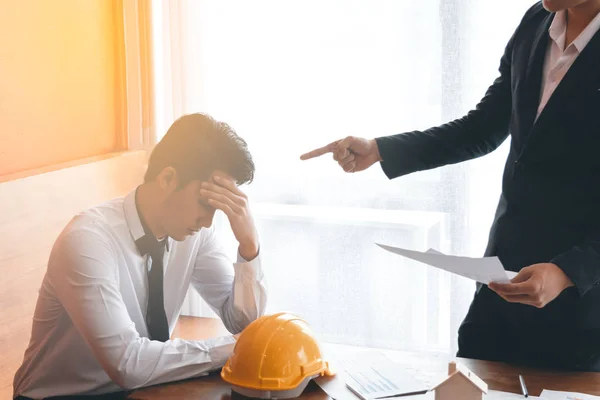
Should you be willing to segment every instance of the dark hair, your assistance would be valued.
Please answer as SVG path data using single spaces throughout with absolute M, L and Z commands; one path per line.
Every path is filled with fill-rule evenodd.
M 253 181 L 255 166 L 246 143 L 228 124 L 220 122 L 205 114 L 197 113 L 182 116 L 173 123 L 165 135 L 152 151 L 144 179 L 146 183 L 152 181 L 165 168 L 171 166 L 176 170 L 179 181 L 179 187 L 183 187 L 193 180 L 208 180 L 213 171 L 220 169 L 232 176 L 236 181 L 238 185 Z

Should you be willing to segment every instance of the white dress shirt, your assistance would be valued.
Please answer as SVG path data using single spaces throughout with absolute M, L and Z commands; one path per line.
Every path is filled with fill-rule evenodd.
M 546 54 L 542 82 L 540 101 L 536 118 L 540 115 L 553 93 L 576 59 L 600 28 L 600 13 L 595 17 L 573 42 L 566 47 L 567 15 L 567 11 L 559 11 L 555 16 L 549 29 L 550 40 Z
M 141 256 L 134 242 L 145 234 L 136 208 L 135 192 L 90 209 L 75 217 L 62 232 L 54 245 L 40 291 L 33 321 L 32 337 L 23 362 L 14 379 L 14 394 L 38 399 L 49 396 L 80 394 L 102 394 L 199 376 L 223 366 L 232 351 L 235 340 L 231 336 L 203 341 L 189 341 L 178 339 L 162 342 L 150 340 L 145 320 L 148 300 L 147 272 L 149 261 L 148 256 Z M 188 288 L 192 285 L 223 321 L 230 332 L 238 333 L 265 311 L 267 294 L 259 256 L 248 263 L 238 255 L 238 263 L 232 264 L 221 249 L 212 226 L 178 243 L 170 238 L 164 260 L 164 303 L 170 331 L 174 329 Z

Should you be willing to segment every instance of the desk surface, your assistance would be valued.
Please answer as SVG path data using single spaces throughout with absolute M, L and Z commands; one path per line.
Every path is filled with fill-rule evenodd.
M 481 377 L 492 390 L 520 393 L 518 374 L 523 375 L 531 395 L 539 395 L 542 389 L 565 391 L 574 391 L 597 395 L 600 395 L 600 373 L 578 373 L 515 367 L 504 363 L 465 359 L 458 359 Z M 166 400 L 177 399 L 228 400 L 243 399 L 243 397 L 232 393 L 230 387 L 221 380 L 218 372 L 209 376 L 197 379 L 156 386 L 135 391 L 127 398 L 142 400 L 162 399 Z M 395 351 L 384 351 L 386 355 L 417 374 L 423 379 L 434 382 L 445 374 L 447 368 L 448 358 L 437 354 Z M 200 340 L 229 334 L 219 320 L 206 318 L 182 317 L 172 336 L 192 340 Z M 312 382 L 300 398 L 308 400 L 325 400 L 330 398 Z

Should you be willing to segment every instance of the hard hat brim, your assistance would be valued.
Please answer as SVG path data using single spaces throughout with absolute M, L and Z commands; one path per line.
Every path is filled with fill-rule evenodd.
M 306 377 L 298 386 L 292 389 L 284 390 L 263 390 L 246 388 L 234 385 L 232 385 L 232 390 L 241 395 L 247 397 L 259 399 L 287 399 L 296 398 L 300 396 L 306 388 L 309 382 L 313 379 L 321 375 L 321 374 Z

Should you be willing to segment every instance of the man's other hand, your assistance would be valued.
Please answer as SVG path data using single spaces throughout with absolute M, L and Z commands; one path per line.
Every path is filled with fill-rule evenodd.
M 512 280 L 510 284 L 490 283 L 488 287 L 509 302 L 527 304 L 538 308 L 542 308 L 552 301 L 565 289 L 574 285 L 568 276 L 557 265 L 550 263 L 540 263 L 523 268 Z
M 362 171 L 368 168 L 378 161 L 382 161 L 377 144 L 375 139 L 367 139 L 350 136 L 331 143 L 323 147 L 311 151 L 300 156 L 300 160 L 306 160 L 321 156 L 328 153 L 333 153 L 333 158 L 345 172 L 357 172 Z

